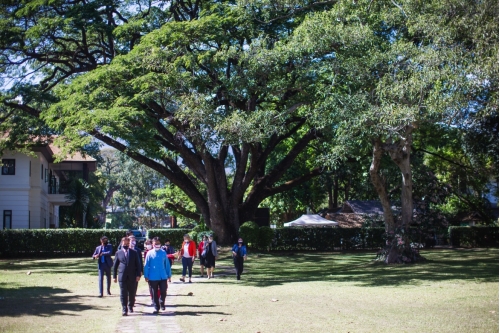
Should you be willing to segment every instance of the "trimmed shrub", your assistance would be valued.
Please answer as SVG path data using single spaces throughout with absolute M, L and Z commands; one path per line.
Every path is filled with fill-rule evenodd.
M 58 257 L 87 255 L 91 256 L 95 250 L 96 246 L 100 245 L 100 239 L 103 235 L 107 236 L 115 251 L 122 238 L 127 230 L 117 229 L 12 229 L 7 230 L 0 230 L 0 257 Z
M 148 239 L 152 239 L 154 237 L 158 237 L 161 241 L 163 245 L 166 239 L 170 239 L 170 243 L 175 249 L 179 249 L 182 245 L 183 239 L 184 234 L 190 234 L 191 229 L 182 229 L 175 228 L 171 229 L 152 229 L 148 230 L 147 237 Z M 196 240 L 192 235 L 191 237 Z
M 270 247 L 273 240 L 275 236 L 275 233 L 273 229 L 268 226 L 263 226 L 259 228 L 258 232 L 258 236 L 257 245 L 259 249 L 264 250 L 268 250 Z
M 451 245 L 455 247 L 499 247 L 499 227 L 479 226 L 472 226 L 474 227 L 467 226 L 463 227 L 455 226 L 451 226 L 448 231 Z
M 385 231 L 384 228 L 278 228 L 274 229 L 275 235 L 272 245 L 272 250 L 315 250 L 324 251 L 362 249 L 373 249 L 383 247 L 385 242 L 383 236 Z
M 258 245 L 259 235 L 259 227 L 256 222 L 250 221 L 249 221 L 242 224 L 239 229 L 239 237 L 243 238 L 243 240 L 246 244 L 250 246 L 255 247 Z

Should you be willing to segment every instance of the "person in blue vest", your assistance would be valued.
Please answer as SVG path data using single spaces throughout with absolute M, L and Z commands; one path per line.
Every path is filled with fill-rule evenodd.
M 113 265 L 113 261 L 111 257 L 113 246 L 108 244 L 108 237 L 104 236 L 100 238 L 101 245 L 96 247 L 93 255 L 93 259 L 98 261 L 98 271 L 99 293 L 99 297 L 103 297 L 103 283 L 104 275 L 106 275 L 107 283 L 107 294 L 111 295 L 110 291 L 111 283 L 111 268 Z
M 162 248 L 160 240 L 157 239 L 153 241 L 154 243 L 154 250 L 148 251 L 145 262 L 144 269 L 144 278 L 149 284 L 153 295 L 154 309 L 153 313 L 158 314 L 159 310 L 165 311 L 166 291 L 168 287 L 167 281 L 171 276 L 171 271 L 170 262 L 165 251 Z M 158 295 L 158 290 L 161 292 Z
M 236 270 L 237 280 L 240 280 L 242 272 L 243 272 L 243 263 L 247 258 L 247 252 L 245 244 L 244 245 L 243 240 L 240 236 L 237 243 L 233 246 L 232 251 L 234 265 Z

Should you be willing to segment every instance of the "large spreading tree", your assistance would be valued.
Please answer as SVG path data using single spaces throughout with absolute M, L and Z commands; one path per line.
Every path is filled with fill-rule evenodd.
M 428 126 L 443 130 L 470 122 L 498 116 L 498 6 L 492 1 L 469 2 L 464 0 L 415 2 L 411 1 L 267 1 L 186 1 L 36 0 L 0 4 L 1 28 L 0 61 L 4 90 L 1 97 L 0 123 L 11 132 L 7 144 L 26 142 L 30 135 L 58 133 L 67 152 L 97 139 L 160 173 L 181 190 L 196 206 L 196 211 L 178 212 L 202 218 L 224 244 L 233 240 L 241 223 L 252 219 L 257 208 L 265 199 L 303 184 L 321 173 L 325 164 L 355 157 L 349 155 L 369 144 L 372 149 L 371 179 L 383 205 L 386 228 L 389 233 L 408 228 L 413 216 L 413 187 L 411 158 L 415 133 Z M 381 160 L 386 155 L 400 169 L 402 220 L 395 220 L 380 172 Z M 387 261 L 399 260 L 400 250 L 393 248 Z
M 268 197 L 288 190 L 322 173 L 321 167 L 310 162 L 303 173 L 291 179 L 283 177 L 309 146 L 320 145 L 321 130 L 309 120 L 319 116 L 310 108 L 314 78 L 305 69 L 311 60 L 297 62 L 279 48 L 279 41 L 287 39 L 308 12 L 325 9 L 335 1 L 299 2 L 288 5 L 277 3 L 236 3 L 232 1 L 171 1 L 167 2 L 77 1 L 44 1 L 5 2 L 0 6 L 2 22 L 1 68 L 4 74 L 2 122 L 11 131 L 7 144 L 26 142 L 29 136 L 42 132 L 61 134 L 58 142 L 69 152 L 91 142 L 94 137 L 158 172 L 183 191 L 196 206 L 197 211 L 187 213 L 200 215 L 224 244 L 234 240 L 241 223 L 252 219 L 260 203 Z
M 384 209 L 384 218 L 390 244 L 385 261 L 390 262 L 415 260 L 406 234 L 415 214 L 414 203 L 423 200 L 414 196 L 412 171 L 412 155 L 414 136 L 430 130 L 445 140 L 451 128 L 458 128 L 472 134 L 490 119 L 498 119 L 498 5 L 493 1 L 474 2 L 459 0 L 445 2 L 438 0 L 424 2 L 410 1 L 368 1 L 364 2 L 340 1 L 330 10 L 312 15 L 296 30 L 291 42 L 299 56 L 309 55 L 321 60 L 322 64 L 317 72 L 322 79 L 317 81 L 318 107 L 331 110 L 327 114 L 336 119 L 330 122 L 335 124 L 337 147 L 352 147 L 341 152 L 347 155 L 359 146 L 367 143 L 372 146 L 372 159 L 369 174 Z M 381 165 L 385 155 L 398 167 L 401 179 L 401 218 L 396 219 L 392 209 L 384 179 L 381 174 Z M 498 151 L 498 126 L 491 126 L 493 140 L 485 140 L 483 131 L 476 137 Z M 498 158 L 490 154 L 489 162 L 498 168 Z M 485 156 L 481 151 L 476 156 Z

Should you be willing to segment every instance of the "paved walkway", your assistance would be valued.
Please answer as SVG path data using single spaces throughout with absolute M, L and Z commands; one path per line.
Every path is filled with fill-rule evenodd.
M 185 296 L 187 292 L 184 287 L 191 284 L 179 282 L 179 276 L 172 277 L 173 282 L 168 284 L 167 296 L 165 304 L 167 309 L 157 314 L 153 314 L 154 307 L 152 307 L 148 288 L 147 284 L 142 277 L 139 287 L 138 293 L 136 297 L 136 304 L 134 308 L 134 313 L 129 312 L 128 316 L 122 317 L 117 324 L 116 333 L 146 333 L 157 332 L 182 333 L 181 329 L 177 322 L 175 317 L 176 313 L 175 302 L 179 300 L 177 296 Z M 231 275 L 234 275 L 234 268 L 230 266 L 216 266 L 215 278 Z M 196 274 L 196 270 L 193 279 L 193 283 L 203 283 L 207 281 L 206 278 L 199 278 Z
M 175 296 L 179 295 L 185 285 L 181 282 L 172 280 L 173 282 L 168 285 L 167 295 L 165 304 L 167 309 L 161 312 L 157 315 L 152 313 L 154 309 L 151 305 L 150 295 L 146 284 L 142 278 L 136 299 L 136 304 L 134 308 L 134 313 L 129 313 L 127 317 L 122 317 L 117 326 L 115 332 L 126 333 L 145 333 L 158 332 L 181 333 L 181 329 L 175 319 Z

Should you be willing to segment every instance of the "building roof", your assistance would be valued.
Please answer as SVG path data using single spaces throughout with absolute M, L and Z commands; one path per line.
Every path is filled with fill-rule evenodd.
M 324 216 L 328 220 L 332 220 L 338 222 L 338 226 L 341 228 L 360 228 L 362 227 L 365 220 L 364 217 L 359 214 L 349 213 L 329 213 Z
M 60 162 L 96 162 L 96 159 L 93 158 L 87 155 L 83 156 L 80 152 L 76 152 L 72 155 L 68 155 Z M 61 153 L 61 149 L 60 148 L 55 146 L 53 143 L 48 143 L 48 147 L 52 153 L 52 155 L 56 155 Z
M 381 203 L 377 200 L 368 200 L 364 201 L 358 200 L 350 200 L 345 202 L 342 209 L 342 213 L 368 214 L 381 215 L 383 214 L 383 208 Z

